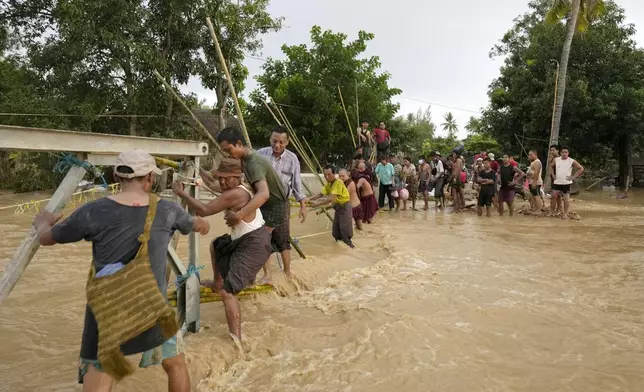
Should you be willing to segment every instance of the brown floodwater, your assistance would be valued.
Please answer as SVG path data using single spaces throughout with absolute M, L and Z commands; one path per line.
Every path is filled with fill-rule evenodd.
M 644 253 L 644 194 L 633 193 L 630 200 L 616 200 L 612 192 L 580 195 L 572 207 L 582 218 L 581 222 L 523 216 L 482 218 L 466 213 L 432 212 L 379 213 L 377 222 L 355 237 L 356 250 L 335 244 L 329 234 L 306 237 L 330 229 L 325 216 L 310 216 L 306 224 L 291 223 L 308 260 L 294 259 L 295 284 L 285 282 L 276 271 L 277 283 L 283 295 L 269 294 L 242 302 L 245 353 L 240 354 L 230 341 L 221 303 L 203 304 L 200 333 L 185 336 L 185 347 L 194 389 L 203 392 L 366 391 L 644 391 L 644 286 L 642 281 Z M 0 308 L 0 391 L 77 391 L 76 370 L 84 308 L 84 286 L 92 250 L 87 242 L 40 249 L 12 293 Z M 0 210 L 0 268 L 7 264 L 28 230 L 33 214 L 15 214 L 9 210 Z M 166 390 L 166 378 L 161 368 L 140 370 L 119 385 L 115 390 L 137 392 Z M 225 230 L 220 217 L 214 217 L 212 233 L 201 242 L 202 264 L 207 264 L 208 241 Z M 179 244 L 179 256 L 187 256 L 186 238 Z M 0 202 L 8 205 L 19 197 L 3 197 Z M 212 276 L 208 266 L 201 276 Z

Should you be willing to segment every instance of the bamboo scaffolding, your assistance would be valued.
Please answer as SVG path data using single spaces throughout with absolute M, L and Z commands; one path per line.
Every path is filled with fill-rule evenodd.
M 251 147 L 251 143 L 243 117 L 242 111 L 240 107 L 235 89 L 233 84 L 232 79 L 220 46 L 215 32 L 214 27 L 209 17 L 207 17 L 206 20 L 210 33 L 218 55 L 223 70 L 224 70 L 227 80 L 228 86 L 232 96 L 236 110 L 242 129 L 244 136 L 249 147 Z
M 215 146 L 219 152 L 223 155 L 223 153 L 219 145 L 214 138 L 200 120 L 196 116 L 188 106 L 175 91 L 173 87 L 165 80 L 157 70 L 152 71 L 156 77 L 173 96 L 183 107 L 190 115 L 197 124 L 204 134 Z
M 354 136 L 354 132 L 352 131 L 352 127 L 350 123 L 349 117 L 344 103 L 342 92 L 340 86 L 338 86 L 338 89 L 341 102 L 343 108 L 347 123 L 349 132 L 350 132 L 351 138 L 354 148 L 358 147 L 357 146 Z

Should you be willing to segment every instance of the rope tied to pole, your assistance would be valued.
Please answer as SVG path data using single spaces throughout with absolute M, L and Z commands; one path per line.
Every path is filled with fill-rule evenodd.
M 73 166 L 78 166 L 83 168 L 89 172 L 93 172 L 96 178 L 100 178 L 105 188 L 108 188 L 109 186 L 102 173 L 99 169 L 90 163 L 86 161 L 81 160 L 73 154 L 67 153 L 62 153 L 64 154 L 55 155 L 59 160 L 54 166 L 53 170 L 55 173 L 64 174 Z
M 199 271 L 205 268 L 202 264 L 201 266 L 190 265 L 187 270 L 186 274 L 184 275 L 177 276 L 176 280 L 175 281 L 175 285 L 177 288 L 180 287 L 185 284 L 189 277 L 195 275 L 199 279 L 200 279 L 200 275 Z

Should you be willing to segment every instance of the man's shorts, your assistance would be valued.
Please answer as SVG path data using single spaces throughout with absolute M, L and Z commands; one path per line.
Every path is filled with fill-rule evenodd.
M 494 195 L 483 192 L 480 192 L 478 198 L 478 206 L 481 207 L 491 207 Z
M 533 186 L 532 185 L 528 188 L 530 189 L 530 193 L 534 196 L 540 196 L 541 194 L 541 185 Z
M 161 364 L 164 360 L 173 358 L 183 353 L 183 347 L 182 333 L 180 330 L 177 335 L 164 342 L 162 345 L 147 351 L 143 352 L 139 364 L 139 368 L 146 368 L 152 366 Z M 80 358 L 78 368 L 78 383 L 82 385 L 84 377 L 87 373 L 91 364 L 98 372 L 103 372 L 103 368 L 98 360 L 91 360 Z M 142 354 L 134 354 L 138 356 Z
M 565 195 L 570 193 L 571 191 L 571 184 L 563 185 L 557 184 L 553 184 L 552 187 L 552 191 L 558 192 L 563 194 Z
M 514 201 L 516 194 L 516 192 L 514 188 L 506 189 L 501 188 L 499 191 L 499 202 L 501 203 L 505 202 L 509 203 Z
M 291 246 L 289 241 L 290 237 L 290 209 L 285 211 L 286 213 L 286 217 L 283 223 L 278 226 L 274 228 L 271 234 L 271 244 L 273 252 L 281 252 L 285 250 L 290 250 Z

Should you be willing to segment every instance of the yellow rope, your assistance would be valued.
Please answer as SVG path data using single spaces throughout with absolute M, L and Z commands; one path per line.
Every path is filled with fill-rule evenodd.
M 31 200 L 27 202 L 19 204 L 2 207 L 0 207 L 0 211 L 4 210 L 13 209 L 15 214 L 19 214 L 27 212 L 39 212 L 42 208 L 43 204 L 51 200 L 51 198 L 39 200 Z M 88 194 L 92 197 L 93 200 L 97 200 L 97 192 L 100 198 L 104 196 L 99 192 L 97 188 L 93 188 L 91 189 L 74 193 L 71 197 L 69 203 L 72 207 L 83 204 L 89 201 Z M 113 195 L 120 191 L 120 184 L 116 183 L 109 185 L 108 190 Z

